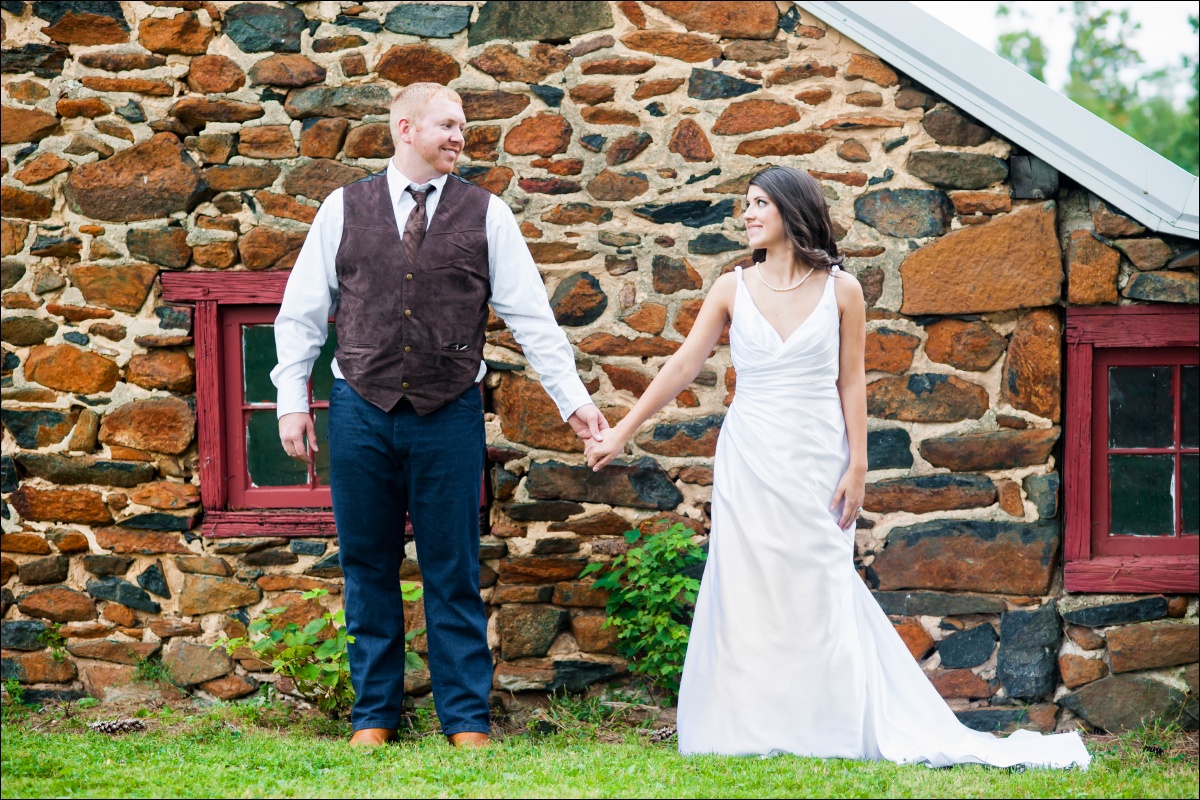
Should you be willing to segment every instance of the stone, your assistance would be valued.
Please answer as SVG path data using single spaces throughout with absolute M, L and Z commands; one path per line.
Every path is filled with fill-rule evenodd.
M 103 528 L 96 531 L 96 539 L 99 546 L 115 553 L 144 555 L 155 554 L 190 553 L 178 536 L 165 532 L 161 532 L 130 530 L 123 528 Z M 130 519 L 122 520 L 122 526 L 129 526 Z
M 1009 195 L 994 192 L 957 191 L 950 194 L 950 198 L 957 213 L 964 216 L 976 214 L 990 215 L 1009 212 L 1012 208 L 1012 199 Z
M 105 621 L 111 622 L 120 627 L 133 628 L 140 628 L 141 624 L 134 610 L 122 604 L 113 602 L 108 602 L 105 606 L 102 616 Z
M 723 420 L 723 415 L 714 415 L 706 417 L 675 423 L 666 422 L 657 424 L 654 428 L 638 436 L 636 442 L 644 450 L 653 454 L 676 457 L 691 456 L 710 458 L 715 455 L 717 437 Z
M 910 253 L 900 267 L 904 299 L 900 312 L 908 315 L 931 314 L 966 314 L 1051 305 L 1059 302 L 1062 266 L 1055 229 L 1055 210 L 1052 202 L 1036 206 L 1029 206 L 994 220 L 986 226 L 968 228 L 950 233 Z
M 768 74 L 768 85 L 784 85 L 816 77 L 833 77 L 837 71 L 835 67 L 823 65 L 815 61 L 809 61 L 799 64 L 789 64 Z
M 90 579 L 86 586 L 88 594 L 98 599 L 107 600 L 150 613 L 161 613 L 161 607 L 157 602 L 153 601 L 145 590 L 127 581 L 114 577 Z
M 917 513 L 972 508 L 985 508 L 996 501 L 996 488 L 991 479 L 982 475 L 966 475 L 939 474 L 912 478 L 902 478 L 880 481 L 868 485 L 863 505 L 869 511 L 883 513 L 902 511 Z
M 706 200 L 697 200 L 658 204 L 650 204 L 634 208 L 634 214 L 659 225 L 680 222 L 689 227 L 697 228 L 719 223 L 733 215 L 734 207 L 732 200 L 727 199 L 716 203 Z M 693 288 L 699 288 L 698 284 Z
M 617 655 L 617 628 L 607 625 L 607 616 L 601 613 L 585 613 L 571 617 L 570 622 L 571 632 L 581 652 Z
M 883 104 L 883 98 L 879 93 L 870 91 L 861 91 L 848 94 L 846 99 L 849 104 L 861 107 L 881 107 Z
M 242 128 L 239 139 L 238 150 L 240 155 L 254 158 L 275 159 L 295 157 L 298 153 L 289 127 L 285 125 L 274 125 Z
M 934 649 L 934 641 L 927 631 L 915 620 L 907 619 L 893 624 L 895 630 L 915 660 L 919 662 Z
M 71 457 L 54 453 L 25 453 L 16 454 L 16 461 L 31 475 L 58 484 L 95 484 L 108 486 L 131 487 L 154 479 L 156 472 L 154 465 L 115 461 L 89 457 Z
M 546 529 L 551 532 L 570 532 L 582 536 L 617 536 L 632 528 L 631 523 L 623 517 L 612 512 L 601 512 L 583 518 L 553 523 Z
M 522 522 L 541 521 L 562 521 L 585 510 L 583 506 L 570 501 L 550 501 L 548 502 L 512 503 L 502 505 L 502 510 L 510 519 Z M 514 532 L 510 535 L 524 535 L 523 532 L 519 533 Z M 501 529 L 493 528 L 493 533 Z M 495 535 L 504 535 L 499 532 Z M 514 529 L 518 531 L 523 529 Z
M 314 86 L 292 90 L 288 93 L 284 106 L 285 111 L 292 119 L 326 118 L 345 118 L 360 119 L 367 115 L 387 115 L 391 100 L 391 94 L 386 87 L 378 84 L 363 84 L 334 87 Z
M 583 224 L 594 224 L 611 221 L 613 212 L 609 209 L 598 207 L 583 203 L 567 203 L 552 208 L 542 214 L 541 220 L 547 223 L 566 226 L 577 226 Z
M 648 357 L 672 354 L 679 349 L 680 343 L 659 337 L 622 337 L 604 333 L 596 333 L 584 338 L 577 345 L 582 351 L 596 355 L 613 356 L 629 356 Z
M 1091 651 L 1101 649 L 1105 647 L 1105 641 L 1104 637 L 1090 628 L 1073 624 L 1066 626 L 1066 634 L 1071 641 L 1084 650 Z
M 152 52 L 168 55 L 204 55 L 214 34 L 213 28 L 201 24 L 197 15 L 192 12 L 183 12 L 169 18 L 148 17 L 139 23 L 139 43 Z M 229 24 L 227 16 L 225 25 Z
M 947 195 L 940 191 L 913 189 L 897 189 L 869 192 L 856 198 L 854 205 L 856 219 L 887 235 L 903 238 L 918 238 L 932 236 L 940 236 L 948 230 L 953 213 L 953 207 Z
M 203 129 L 208 122 L 245 122 L 260 118 L 265 112 L 260 105 L 224 99 L 210 100 L 206 98 L 185 97 L 174 104 L 170 110 L 171 116 L 176 118 L 187 128 L 193 130 Z
M 692 33 L 684 33 L 660 30 L 638 30 L 623 36 L 621 40 L 628 49 L 652 53 L 659 56 L 676 59 L 690 63 L 700 62 L 722 57 L 721 48 L 705 37 Z
M 245 555 L 242 560 L 245 565 L 253 567 L 278 566 L 283 566 L 297 563 L 299 559 L 298 555 L 288 550 L 276 549 L 270 549 Z
M 1156 620 L 1167 615 L 1167 601 L 1163 596 L 1142 598 L 1138 600 L 1085 607 L 1062 613 L 1064 620 L 1075 625 L 1091 627 L 1101 627 Z
M 1006 162 L 993 156 L 975 153 L 924 150 L 911 153 L 906 163 L 906 168 L 912 175 L 940 188 L 961 189 L 981 189 L 1004 180 L 1008 175 L 1008 166 Z
M 1044 463 L 1062 431 L 1056 426 L 1048 429 L 1007 430 L 988 433 L 953 435 L 926 439 L 919 444 L 919 451 L 924 458 L 935 466 L 948 468 L 955 471 L 981 471 L 1016 468 Z
M 62 623 L 96 619 L 96 609 L 94 600 L 80 592 L 59 586 L 49 588 L 36 590 L 20 596 L 17 600 L 17 606 L 23 615 L 47 620 L 53 623 Z
M 126 222 L 165 217 L 179 211 L 188 211 L 206 195 L 208 188 L 196 164 L 191 160 L 173 135 L 160 132 L 147 141 L 124 150 L 108 159 L 78 166 L 71 173 L 67 180 L 64 195 L 74 211 L 85 216 L 105 221 Z
M 593 581 L 572 581 L 559 583 L 554 587 L 553 604 L 565 607 L 580 608 L 605 608 L 609 599 L 609 593 L 605 590 L 595 588 Z
M 78 260 L 82 247 L 81 239 L 73 236 L 57 237 L 52 237 L 39 234 L 30 247 L 30 256 L 47 257 L 69 260 Z
M 702 288 L 703 281 L 691 265 L 685 260 L 672 258 L 664 255 L 655 255 L 652 262 L 654 290 L 661 294 L 672 294 L 679 291 L 688 290 L 697 290 Z
M 1058 667 L 1062 682 L 1068 689 L 1075 689 L 1109 675 L 1109 669 L 1103 660 L 1068 654 L 1058 656 Z
M 46 44 L 33 42 L 6 49 L 3 67 L 3 72 L 17 74 L 29 72 L 38 77 L 45 78 L 55 78 L 61 75 L 65 60 L 71 56 L 67 48 L 57 44 Z
M 996 646 L 998 636 L 993 627 L 985 623 L 950 635 L 936 644 L 942 666 L 951 669 L 962 669 L 979 666 L 988 660 Z
M 227 57 L 218 55 L 201 55 L 190 61 L 186 78 L 189 88 L 194 92 L 202 94 L 224 93 L 233 92 L 245 85 L 246 75 L 235 61 Z
M 589 0 L 566 5 L 548 6 L 539 3 L 517 2 L 502 0 L 481 7 L 477 19 L 469 28 L 467 44 L 473 46 L 497 40 L 506 40 L 514 42 L 531 41 L 565 42 L 576 35 L 612 27 L 613 22 L 608 3 Z
M 877 380 L 867 385 L 868 414 L 875 418 L 915 422 L 950 422 L 981 417 L 989 407 L 988 394 L 984 388 L 954 376 L 931 373 L 925 373 Z
M 51 551 L 45 539 L 34 533 L 12 533 L 0 535 L 0 548 L 3 552 L 39 555 L 48 555 Z
M 308 198 L 322 202 L 336 189 L 367 176 L 366 171 L 359 168 L 347 166 L 329 159 L 315 159 L 307 164 L 292 170 L 285 178 L 283 188 L 289 194 Z
M 656 62 L 650 59 L 636 58 L 609 58 L 586 62 L 581 65 L 581 74 L 586 75 L 634 75 L 644 73 L 654 67 Z
M 619 125 L 637 127 L 640 123 L 637 114 L 626 110 L 609 106 L 595 106 L 581 109 L 581 115 L 585 122 L 596 125 Z
M 712 129 L 714 134 L 723 135 L 738 135 L 776 127 L 783 127 L 799 121 L 800 113 L 792 106 L 769 100 L 747 100 L 730 104 L 717 120 Z
M 301 52 L 301 34 L 309 22 L 302 11 L 290 5 L 277 7 L 248 2 L 238 4 L 226 9 L 222 17 L 223 32 L 245 53 L 272 51 L 294 53 Z
M 421 43 L 394 46 L 384 53 L 375 67 L 375 71 L 379 76 L 400 86 L 405 86 L 418 82 L 435 82 L 445 85 L 459 77 L 461 71 L 457 61 L 448 53 Z
M 555 461 L 538 462 L 531 465 L 526 488 L 531 498 L 542 500 L 568 500 L 664 510 L 673 508 L 682 501 L 682 495 L 659 465 L 648 457 L 628 461 L 614 460 L 603 472 L 597 473 L 585 466 L 574 466 Z
M 1128 298 L 1153 302 L 1192 304 L 1200 303 L 1200 287 L 1196 272 L 1162 271 L 1144 272 L 1133 275 L 1121 293 Z
M 521 584 L 544 584 L 575 580 L 588 562 L 586 558 L 556 555 L 551 556 L 519 556 L 504 558 L 500 563 L 500 579 L 506 583 Z M 559 601 L 555 600 L 556 604 L 562 605 Z
M 1090 231 L 1081 229 L 1071 232 L 1066 251 L 1068 282 L 1067 298 L 1070 303 L 1076 305 L 1115 304 L 1118 299 L 1116 286 L 1120 259 L 1119 253 L 1102 242 Z
M 134 560 L 127 557 L 111 555 L 87 555 L 82 560 L 85 570 L 100 577 L 109 577 L 122 575 L 126 573 Z
M 24 485 L 10 495 L 10 501 L 13 507 L 24 519 L 38 521 L 50 521 L 91 525 L 104 525 L 112 522 L 112 516 L 99 493 L 91 490 L 73 489 L 40 489 L 28 485 Z
M 18 347 L 26 347 L 39 344 L 57 332 L 58 326 L 54 321 L 43 318 L 27 316 L 18 317 L 10 316 L 4 318 L 1 326 L 3 341 Z
M 39 194 L 22 190 L 12 186 L 3 186 L 0 190 L 0 205 L 7 216 L 33 220 L 43 220 L 48 218 L 53 208 L 53 202 L 48 198 Z
M 703 130 L 693 119 L 683 119 L 675 129 L 668 144 L 668 150 L 678 154 L 683 157 L 685 161 L 694 162 L 707 162 L 713 159 L 714 153 L 708 139 Z
M 973 708 L 954 712 L 959 721 L 968 728 L 986 733 L 1009 732 L 1020 729 L 1031 730 L 1041 733 L 1053 733 L 1057 724 L 1058 707 L 1051 702 L 1020 707 L 994 707 Z
M 464 134 L 465 143 L 463 152 L 469 159 L 487 161 L 496 161 L 498 157 L 497 146 L 500 142 L 501 130 L 500 126 L 494 125 L 484 125 L 467 128 Z
M 1002 399 L 1014 407 L 1058 422 L 1060 414 L 1060 384 L 1061 362 L 1060 345 L 1062 326 L 1056 313 L 1048 308 L 1028 312 L 1018 324 L 1011 337 L 1002 380 Z
M 560 283 L 550 301 L 557 323 L 564 326 L 582 326 L 590 324 L 598 319 L 607 307 L 607 298 L 595 277 L 586 272 L 579 272 L 565 279 Z
M 117 72 L 152 69 L 166 64 L 166 60 L 163 56 L 143 53 L 124 53 L 99 51 L 78 55 L 77 60 L 84 66 L 111 72 Z
M 765 39 L 774 39 L 779 23 L 779 12 L 774 3 L 755 0 L 744 2 L 709 1 L 705 2 L 680 2 L 652 0 L 645 4 L 682 23 L 687 30 L 703 33 L 715 34 L 723 38 L 760 40 Z
M 570 89 L 570 97 L 578 103 L 591 105 L 608 102 L 613 99 L 615 90 L 611 85 L 599 84 L 581 84 Z
M 2 235 L 2 244 L 0 244 L 0 255 L 5 257 L 19 253 L 23 248 L 30 227 L 27 223 L 5 220 L 0 220 L 0 235 Z M 0 288 L 6 291 L 16 285 L 26 273 L 25 265 L 15 261 L 7 261 L 3 263 L 3 276 Z
M 928 592 L 873 592 L 873 595 L 886 614 L 898 616 L 935 616 L 939 617 L 1002 612 L 1006 609 L 1005 603 L 1001 600 L 985 596 Z
M 1059 181 L 1058 171 L 1037 157 L 1029 154 L 1011 154 L 1009 160 L 1011 189 L 1013 197 L 1017 199 L 1053 199 L 1058 195 Z
M 330 53 L 363 46 L 367 43 L 366 39 L 356 34 L 341 35 L 314 39 L 312 45 L 314 53 Z
M 165 510 L 178 510 L 198 505 L 200 501 L 199 491 L 195 485 L 162 481 L 144 484 L 131 493 L 131 500 L 135 503 Z
M 891 469 L 900 468 L 906 469 L 912 466 L 911 438 L 908 432 L 899 428 L 894 428 L 868 432 L 868 463 L 871 470 Z
M 813 133 L 792 133 L 790 134 L 780 134 L 760 139 L 741 141 L 736 150 L 737 154 L 757 157 L 774 156 L 807 155 L 820 149 L 828 141 L 828 137 Z
M 3 109 L 4 125 L 0 137 L 0 143 L 9 144 L 28 142 L 37 142 L 55 132 L 59 126 L 59 118 L 38 109 L 28 109 L 6 106 Z
M 323 82 L 326 77 L 326 70 L 303 55 L 295 54 L 276 54 L 256 62 L 249 72 L 250 82 L 255 85 L 265 85 L 295 88 Z
M 863 143 L 856 139 L 849 139 L 840 144 L 837 150 L 837 155 L 844 160 L 853 163 L 865 163 L 870 161 L 871 157 L 869 152 Z
M 961 370 L 984 371 L 990 369 L 1005 351 L 1008 342 L 983 321 L 966 321 L 955 319 L 943 319 L 926 326 L 925 354 L 933 361 L 949 365 Z
M 601 172 L 587 184 L 587 191 L 597 200 L 609 202 L 618 202 L 630 200 L 644 193 L 649 190 L 649 182 L 643 174 L 635 172 L 625 173 L 617 173 L 606 169 Z
M 688 83 L 688 96 L 700 100 L 710 100 L 730 98 L 753 92 L 761 88 L 758 84 L 745 81 L 720 72 L 696 68 L 692 70 Z
M 1059 474 L 1055 471 L 1044 475 L 1030 475 L 1024 478 L 1023 487 L 1027 499 L 1035 505 L 1039 517 L 1043 519 L 1050 519 L 1058 516 L 1059 489 L 1061 482 Z
M 877 58 L 863 54 L 853 53 L 845 70 L 845 78 L 849 80 L 862 79 L 884 87 L 896 86 L 899 81 L 897 73 Z
M 515 372 L 505 374 L 493 396 L 495 411 L 500 420 L 502 433 L 509 441 L 527 444 L 533 447 L 570 452 L 582 452 L 583 444 L 575 435 L 573 431 L 562 419 L 557 408 L 539 383 Z
M 929 677 L 935 688 L 942 697 L 948 699 L 964 699 L 969 700 L 986 699 L 992 696 L 993 691 L 989 683 L 969 669 L 947 669 L 930 673 Z
M 123 641 L 107 639 L 102 639 L 66 645 L 68 650 L 74 657 L 99 660 L 118 664 L 135 665 L 150 658 L 159 652 L 162 646 L 160 642 Z
M 389 11 L 383 23 L 384 28 L 395 33 L 406 34 L 429 38 L 449 38 L 468 26 L 471 10 L 468 6 L 450 6 L 438 4 L 406 3 L 395 6 Z
M 618 166 L 634 159 L 642 153 L 653 141 L 649 134 L 640 132 L 629 134 L 614 140 L 606 155 L 606 161 L 609 166 Z
M 623 321 L 632 328 L 640 332 L 655 334 L 661 333 L 665 326 L 667 310 L 665 306 L 652 303 L 646 303 L 640 305 L 632 312 L 622 317 Z
M 788 49 L 785 42 L 776 41 L 734 40 L 724 45 L 722 56 L 725 60 L 736 61 L 746 63 L 760 63 L 772 61 L 787 57 Z
M 19 575 L 21 583 L 30 586 L 61 583 L 67 579 L 69 562 L 68 558 L 61 556 L 51 556 L 24 562 L 19 567 Z
M 1200 644 L 1200 627 L 1193 624 L 1162 621 L 1128 625 L 1108 631 L 1106 637 L 1112 670 L 1115 673 L 1172 666 L 1196 662 Z
M 17 620 L 13 621 L 4 621 L 0 626 L 0 646 L 5 650 L 34 651 L 43 649 L 47 646 L 43 640 L 43 635 L 47 630 L 47 626 L 43 623 L 31 620 Z
M 248 606 L 256 603 L 263 597 L 260 589 L 236 581 L 205 575 L 189 575 L 184 578 L 184 583 L 179 602 L 179 613 L 184 616 L 194 616 Z
M 142 572 L 136 579 L 139 586 L 150 593 L 163 598 L 170 598 L 171 594 L 164 575 L 160 561 L 155 561 Z
M 29 652 L 31 653 L 7 654 L 0 661 L 0 678 L 6 681 L 13 680 L 23 684 L 64 683 L 74 680 L 76 676 L 76 667 L 73 661 L 55 659 L 52 654 L 43 652 Z
M 795 99 L 808 105 L 818 105 L 830 99 L 832 95 L 831 89 L 823 88 L 814 88 L 800 91 L 795 95 Z
M 883 551 L 877 555 L 873 568 L 879 577 L 881 590 L 916 588 L 1019 594 L 1040 596 L 1046 594 L 1056 562 L 1060 537 L 1055 523 L 990 522 L 970 520 L 939 520 L 893 529 L 889 534 Z
M 131 257 L 174 269 L 181 269 L 187 266 L 193 250 L 187 243 L 188 231 L 181 227 L 157 227 L 155 228 L 130 228 L 126 235 L 126 244 Z
M 176 567 L 181 573 L 208 575 L 223 577 L 232 576 L 233 572 L 229 563 L 222 558 L 215 556 L 188 556 L 177 556 L 174 561 Z
M 465 91 L 460 93 L 465 117 L 469 121 L 510 118 L 517 115 L 527 107 L 530 103 L 528 96 L 502 91 Z
M 1093 194 L 1089 194 L 1089 208 L 1095 233 L 1107 239 L 1114 239 L 1133 236 L 1138 236 L 1146 232 L 1145 228 L 1127 216 L 1112 208 L 1102 199 Z
M 209 167 L 204 170 L 205 178 L 211 188 L 215 191 L 239 191 L 269 187 L 274 183 L 280 172 L 280 168 L 275 165 L 238 164 L 240 165 L 221 165 Z
M 187 403 L 175 397 L 131 401 L 119 406 L 105 416 L 101 426 L 100 439 L 103 443 L 176 455 L 185 451 L 195 435 L 195 415 Z
M 922 120 L 922 126 L 934 140 L 943 145 L 961 147 L 971 147 L 985 144 L 991 137 L 991 131 L 951 107 L 942 107 L 927 113 Z
M 507 153 L 514 155 L 528 155 L 535 154 L 547 157 L 558 153 L 565 152 L 570 141 L 572 129 L 566 119 L 558 115 L 548 114 L 540 114 L 523 121 L 510 130 L 504 141 L 504 148 Z
M 1059 703 L 1096 727 L 1111 733 L 1134 731 L 1159 723 L 1168 723 L 1178 721 L 1186 699 L 1183 693 L 1149 677 L 1126 675 L 1110 675 L 1087 685 L 1061 698 Z
M 90 549 L 90 544 L 86 536 L 77 530 L 56 528 L 50 531 L 48 535 L 61 554 L 87 553 Z
M 38 410 L 24 411 L 5 408 L 3 415 L 4 425 L 13 436 L 19 446 L 32 449 L 57 444 L 70 432 L 78 417 L 78 411 L 62 412 L 47 410 Z
M 181 685 L 197 685 L 216 679 L 232 671 L 233 663 L 229 656 L 219 648 L 213 649 L 208 646 L 180 640 L 173 640 L 163 648 L 162 663 L 169 671 L 173 681 Z
M 351 130 L 345 142 L 345 153 L 348 158 L 390 158 L 394 153 L 394 144 L 391 137 L 388 124 L 384 123 L 375 123 L 359 126 Z
M 672 93 L 685 82 L 683 78 L 669 78 L 643 81 L 639 81 L 632 97 L 639 101 Z
M 1052 693 L 1055 688 L 1056 655 L 1061 637 L 1059 619 L 1054 603 L 1049 603 L 1036 610 L 1007 612 L 1001 616 L 1000 647 L 997 662 L 997 678 L 1009 697 L 1036 699 Z
M 562 71 L 572 61 L 571 57 L 559 49 L 545 43 L 538 43 L 529 48 L 529 58 L 521 58 L 511 44 L 495 44 L 486 48 L 468 63 L 499 81 L 513 81 L 535 84 L 545 80 L 549 75 Z
M 867 333 L 865 349 L 865 363 L 866 371 L 880 371 L 899 375 L 906 372 L 912 364 L 913 355 L 920 342 L 919 338 L 911 334 L 887 328 L 878 328 Z
M 567 616 L 565 612 L 552 606 L 531 605 L 503 606 L 497 613 L 497 631 L 500 638 L 501 658 L 507 660 L 525 657 L 542 657 L 546 655 L 552 643 L 564 626 Z
M 27 185 L 32 185 L 43 182 L 71 168 L 71 164 L 52 153 L 43 153 L 28 163 L 20 170 L 15 173 L 13 177 Z M 25 235 L 22 229 L 27 232 L 28 226 L 21 223 L 10 223 L 5 220 L 6 232 L 4 255 L 11 255 L 20 251 Z
M 168 97 L 173 94 L 174 88 L 171 82 L 138 78 L 110 78 L 94 76 L 85 76 L 79 79 L 84 87 L 99 92 L 124 92 L 142 94 L 159 97 Z
M 88 395 L 112 390 L 120 376 L 120 368 L 103 356 L 65 344 L 46 345 L 38 343 L 25 360 L 25 378 L 52 389 Z
M 853 114 L 833 118 L 824 122 L 819 126 L 819 130 L 854 130 L 876 128 L 899 128 L 903 126 L 903 120 L 875 115 Z

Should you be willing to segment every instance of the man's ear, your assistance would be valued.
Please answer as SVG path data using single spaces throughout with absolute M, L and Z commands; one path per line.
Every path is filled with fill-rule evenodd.
M 411 144 L 413 130 L 413 126 L 410 120 L 406 118 L 401 118 L 397 124 L 399 137 L 401 141 Z

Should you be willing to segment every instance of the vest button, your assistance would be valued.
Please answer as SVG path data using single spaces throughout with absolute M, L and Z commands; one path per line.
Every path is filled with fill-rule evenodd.
M 406 316 L 411 316 L 412 312 L 410 309 L 406 309 L 404 312 L 405 317 Z
M 413 275 L 412 273 L 408 273 L 407 275 L 406 273 L 406 280 L 411 280 L 413 279 Z
M 402 388 L 406 388 L 405 389 L 409 388 L 409 383 L 405 381 L 406 382 L 402 382 Z
M 411 352 L 411 346 L 406 346 L 402 349 L 404 349 L 404 352 Z

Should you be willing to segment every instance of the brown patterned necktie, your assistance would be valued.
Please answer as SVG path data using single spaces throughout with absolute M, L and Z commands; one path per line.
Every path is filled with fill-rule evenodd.
M 405 225 L 402 242 L 407 260 L 410 266 L 416 263 L 416 258 L 425 234 L 427 225 L 427 215 L 426 204 L 428 196 L 434 191 L 436 187 L 431 187 L 422 191 L 409 186 L 405 189 L 414 198 L 416 205 L 409 215 Z

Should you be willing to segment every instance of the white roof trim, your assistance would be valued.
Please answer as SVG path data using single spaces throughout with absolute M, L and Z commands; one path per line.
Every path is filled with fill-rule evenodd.
M 893 1 L 824 2 L 796 0 L 797 5 L 1024 149 L 1032 153 L 1153 231 L 1200 239 L 1200 180 L 994 53 L 982 47 L 910 3 Z

